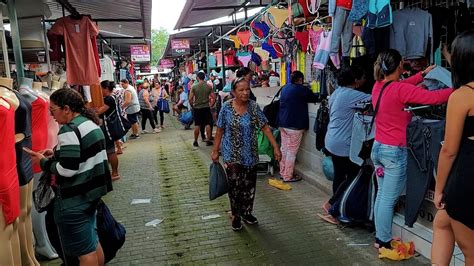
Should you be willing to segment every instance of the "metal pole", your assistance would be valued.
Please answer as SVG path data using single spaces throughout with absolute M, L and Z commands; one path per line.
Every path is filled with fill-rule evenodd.
M 5 32 L 3 21 L 3 16 L 2 12 L 3 8 L 2 9 L 3 5 L 4 4 L 0 5 L 0 26 L 2 37 L 1 35 L 2 49 L 3 56 L 4 58 L 5 70 L 7 78 L 11 78 L 10 68 L 9 64 L 9 60 L 8 49 L 6 41 Z
M 206 65 L 206 72 L 209 76 L 210 72 L 210 67 L 208 63 L 210 61 L 208 60 L 209 58 L 208 40 L 208 36 L 206 36 L 205 39 L 205 44 L 206 60 L 207 60 Z
M 66 15 L 65 14 L 65 10 L 64 5 L 61 5 L 62 9 L 62 16 L 65 17 Z
M 46 60 L 48 68 L 48 71 L 51 71 L 51 63 L 50 59 L 49 48 L 47 36 L 45 21 L 45 17 L 43 16 L 42 15 L 43 29 L 44 40 L 45 54 Z
M 221 55 L 222 61 L 222 65 L 221 69 L 222 73 L 222 83 L 224 87 L 226 84 L 225 67 L 225 59 L 224 52 L 225 54 L 223 43 L 223 38 L 220 38 Z M 223 29 L 222 25 L 221 27 L 220 25 L 220 35 L 222 35 Z
M 23 78 L 24 76 L 24 69 L 23 62 L 21 45 L 20 40 L 18 23 L 16 10 L 15 5 L 15 0 L 9 0 L 7 3 L 11 28 L 11 34 L 13 46 L 13 49 L 15 61 L 17 73 L 17 78 Z

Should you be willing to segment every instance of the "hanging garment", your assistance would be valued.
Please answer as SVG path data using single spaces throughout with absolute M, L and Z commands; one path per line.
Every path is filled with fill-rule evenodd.
M 305 57 L 305 70 L 304 75 L 305 73 L 305 79 L 308 83 L 312 81 L 313 80 L 312 73 L 312 63 L 314 56 L 313 54 L 307 54 Z
M 278 55 L 276 51 L 273 47 L 273 42 L 270 38 L 267 42 L 262 43 L 262 49 L 268 52 L 273 59 L 277 59 L 278 57 Z
M 40 151 L 46 149 L 48 137 L 48 123 L 49 103 L 41 97 L 39 97 L 34 101 L 32 103 L 31 121 L 32 125 L 32 151 Z M 34 173 L 39 173 L 42 171 L 39 165 L 33 165 L 33 169 Z
M 277 7 L 270 7 L 268 10 L 269 14 L 270 13 L 273 18 L 275 23 L 274 26 L 278 27 L 276 28 L 281 28 L 285 22 L 288 17 L 289 13 L 288 14 L 288 9 L 281 8 L 281 9 Z
M 352 23 L 348 21 L 347 16 L 348 18 L 349 11 L 339 7 L 336 8 L 335 16 L 333 22 L 332 32 L 331 47 L 330 54 L 339 54 L 339 49 L 341 45 L 342 40 L 342 55 L 345 57 L 349 56 L 353 34 L 352 29 Z
M 238 52 L 236 55 L 239 61 L 242 63 L 243 67 L 247 67 L 249 62 L 251 61 L 252 57 L 250 53 L 246 52 Z
M 262 34 L 262 35 L 258 37 L 262 38 L 266 38 L 269 35 L 270 29 L 268 25 L 264 22 L 260 21 L 261 22 L 255 22 L 253 23 L 253 27 L 261 32 Z
M 211 54 L 209 54 L 208 59 L 208 66 L 211 68 L 213 68 L 217 66 L 217 63 L 215 55 Z
M 392 10 L 390 4 L 390 0 L 369 0 L 369 10 L 367 14 L 367 27 L 372 28 L 380 28 L 385 27 L 392 24 Z
M 15 144 L 17 168 L 17 172 L 19 180 L 19 185 L 22 186 L 26 185 L 30 182 L 33 177 L 32 164 L 31 156 L 24 151 L 23 148 L 27 148 L 32 149 L 31 136 L 32 132 L 31 121 L 31 116 L 32 106 L 19 92 L 14 90 L 14 92 L 20 103 L 18 107 L 15 111 L 15 134 L 23 134 L 24 138 L 20 141 Z
M 268 61 L 269 59 L 270 53 L 267 51 L 262 49 L 264 48 L 260 47 L 255 47 L 254 49 L 254 53 L 258 54 L 263 61 Z
M 329 32 L 325 32 L 321 34 L 319 46 L 317 51 L 316 52 L 313 62 L 313 66 L 318 69 L 324 69 L 328 61 L 329 57 L 330 48 L 332 32 L 330 30 Z
M 378 55 L 382 51 L 387 50 L 390 46 L 390 27 L 376 28 L 373 29 L 366 27 L 363 29 L 362 38 L 368 54 L 373 55 Z
M 278 57 L 283 57 L 285 51 L 285 47 L 286 43 L 285 39 L 278 38 L 274 37 L 273 39 L 272 37 L 273 47 L 276 52 Z
M 307 1 L 310 1 L 308 0 L 298 0 L 299 5 L 300 5 L 303 12 L 305 18 L 309 17 L 312 14 L 309 12 L 308 5 Z M 310 0 L 311 2 L 311 8 L 312 10 L 316 10 L 316 4 L 317 0 Z
M 310 29 L 309 32 L 310 46 L 312 51 L 315 52 L 317 51 L 319 45 L 320 39 L 320 37 L 324 30 L 322 29 L 316 30 Z
M 352 9 L 352 0 L 336 0 L 336 7 L 339 7 L 349 11 Z
M 296 32 L 295 34 L 295 38 L 297 39 L 301 46 L 301 50 L 304 52 L 307 52 L 309 44 L 309 32 L 307 31 L 304 31 L 300 32 Z
M 243 46 L 247 46 L 250 42 L 251 35 L 252 35 L 250 31 L 248 30 L 244 31 L 239 31 L 238 30 L 237 35 L 240 40 L 240 42 Z
M 237 65 L 239 64 L 235 61 L 236 53 L 235 51 L 230 49 L 231 50 L 227 50 L 224 52 L 224 56 L 225 64 L 228 66 L 232 66 Z
M 297 64 L 297 70 L 302 71 L 300 72 L 305 73 L 305 63 L 306 53 L 302 51 L 298 51 Z
M 230 40 L 234 42 L 234 45 L 236 49 L 239 49 L 241 47 L 240 38 L 236 35 L 229 35 Z
M 257 22 L 253 21 L 250 24 L 250 26 L 253 30 L 254 34 L 259 38 L 264 38 L 263 35 L 264 35 L 262 30 L 256 27 L 255 28 L 255 23 Z
M 99 82 L 99 73 L 97 47 L 95 39 L 99 32 L 96 24 L 91 21 L 89 17 L 83 16 L 81 19 L 77 20 L 67 17 L 63 17 L 57 20 L 49 32 L 50 34 L 64 36 L 66 55 L 66 63 L 68 70 L 66 74 L 67 76 L 67 81 L 69 84 L 86 85 L 95 84 Z
M 253 52 L 251 54 L 251 61 L 255 63 L 257 66 L 261 66 L 262 62 L 262 59 L 257 53 Z
M 452 82 L 452 77 L 451 72 L 444 68 L 438 65 L 427 74 L 424 78 L 423 84 L 430 90 L 434 90 L 446 88 L 451 88 L 453 87 Z
M 348 16 L 349 21 L 354 22 L 361 22 L 362 18 L 367 15 L 368 9 L 368 0 L 353 0 L 352 7 L 352 9 L 350 9 L 349 18 Z
M 365 47 L 361 37 L 357 36 L 356 36 L 353 38 L 352 45 L 350 52 L 350 57 L 353 58 L 357 58 L 365 55 L 366 53 Z
M 285 62 L 281 62 L 280 67 L 280 83 L 283 87 L 283 84 L 286 84 L 286 64 Z

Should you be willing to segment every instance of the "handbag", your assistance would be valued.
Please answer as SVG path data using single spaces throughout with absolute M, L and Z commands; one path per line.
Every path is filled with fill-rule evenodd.
M 283 87 L 282 87 L 273 98 L 271 102 L 263 108 L 263 112 L 267 119 L 270 126 L 275 128 L 278 127 L 278 118 L 280 107 L 280 99 L 276 100 L 277 97 L 279 97 Z
M 209 200 L 213 200 L 227 193 L 228 191 L 228 186 L 227 182 L 226 173 L 222 165 L 218 162 L 214 162 L 210 164 L 209 185 Z
M 116 106 L 115 110 L 109 115 L 107 116 L 104 115 L 104 123 L 103 125 L 108 138 L 113 141 L 119 140 L 120 139 L 124 136 L 125 136 L 128 131 L 131 127 L 132 126 L 130 122 L 124 117 L 123 117 L 119 114 L 121 113 L 120 108 L 117 103 L 117 101 L 114 96 L 114 98 Z
M 32 194 L 33 200 L 34 205 L 39 214 L 47 210 L 49 205 L 53 201 L 55 197 L 55 193 L 52 187 L 51 186 L 51 173 L 47 171 L 43 171 L 43 172 L 38 181 L 38 185 L 36 189 L 34 189 Z
M 170 111 L 170 109 L 169 104 L 167 100 L 163 98 L 163 89 L 162 89 L 160 97 L 158 100 L 157 105 L 159 110 L 165 113 L 169 113 Z
M 366 160 L 370 158 L 373 144 L 374 143 L 374 139 L 369 139 L 371 140 L 364 140 L 362 144 L 361 149 L 358 155 L 361 159 Z M 376 115 L 380 106 L 380 104 L 381 98 L 383 93 L 386 88 L 393 81 L 388 81 L 388 82 L 384 84 L 379 95 L 377 102 L 371 122 L 367 132 L 371 132 L 373 125 L 374 124 Z

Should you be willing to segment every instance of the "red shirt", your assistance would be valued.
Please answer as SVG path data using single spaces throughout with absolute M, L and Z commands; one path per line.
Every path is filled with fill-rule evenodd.
M 347 10 L 351 10 L 352 8 L 352 0 L 336 0 L 336 6 L 339 7 L 340 7 Z
M 437 105 L 446 103 L 453 89 L 445 89 L 433 91 L 429 91 L 415 85 L 420 83 L 423 79 L 421 72 L 403 81 L 393 82 L 384 90 L 378 112 L 375 121 L 375 140 L 382 144 L 406 147 L 406 133 L 407 127 L 410 122 L 412 117 L 412 113 L 402 110 L 409 104 L 424 104 Z M 372 98 L 373 106 L 376 106 L 379 95 L 384 82 L 378 80 L 373 87 Z

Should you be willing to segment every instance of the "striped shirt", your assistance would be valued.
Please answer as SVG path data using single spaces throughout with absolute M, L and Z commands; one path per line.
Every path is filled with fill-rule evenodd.
M 82 185 L 80 196 L 75 193 L 70 197 L 65 196 L 64 202 L 70 207 L 76 206 L 86 201 L 91 201 L 99 198 L 107 193 L 106 181 L 110 175 L 108 166 L 107 155 L 105 148 L 105 138 L 101 129 L 92 121 L 81 115 L 79 115 L 68 124 L 61 126 L 58 135 L 58 144 L 56 147 L 54 157 L 48 160 L 44 159 L 41 162 L 42 169 L 49 171 L 56 176 L 57 182 L 61 189 L 72 191 Z M 80 136 L 80 140 L 75 131 L 76 126 Z M 85 189 L 84 184 L 88 185 Z

